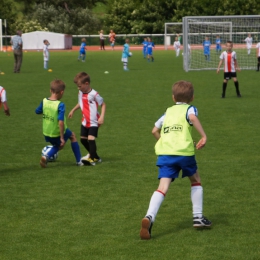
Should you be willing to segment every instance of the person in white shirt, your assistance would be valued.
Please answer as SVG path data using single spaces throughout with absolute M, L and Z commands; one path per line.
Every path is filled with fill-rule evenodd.
M 1 85 L 0 88 L 0 110 L 3 103 L 4 111 L 4 113 L 8 116 L 10 116 L 10 112 L 7 102 L 6 91 Z
M 180 47 L 181 45 L 179 39 L 178 41 L 178 37 L 175 37 L 175 40 L 173 46 L 175 50 L 176 54 L 176 57 L 178 57 L 180 52 Z
M 260 65 L 260 42 L 258 42 L 256 46 L 256 56 L 258 61 L 257 66 L 257 70 L 255 71 L 259 71 Z
M 44 65 L 44 69 L 48 69 L 49 53 L 48 46 L 51 44 L 47 41 L 49 40 L 44 40 L 43 43 L 44 43 L 43 50 Z
M 244 41 L 246 42 L 248 54 L 249 55 L 251 51 L 253 39 L 252 40 L 251 34 L 248 34 L 248 36 Z

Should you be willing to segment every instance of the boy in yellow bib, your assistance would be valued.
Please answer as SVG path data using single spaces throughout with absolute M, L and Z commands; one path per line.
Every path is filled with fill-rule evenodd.
M 157 164 L 156 164 L 159 168 L 159 174 L 158 178 L 160 181 L 158 189 L 152 195 L 146 216 L 142 219 L 140 235 L 141 239 L 151 239 L 151 229 L 156 217 L 158 211 L 162 203 L 171 183 L 178 177 L 180 170 L 182 170 L 182 177 L 189 177 L 191 184 L 191 198 L 193 209 L 193 227 L 210 227 L 211 223 L 208 219 L 204 217 L 202 213 L 203 207 L 203 191 L 199 174 L 197 170 L 197 166 L 195 158 L 195 149 L 193 140 L 191 135 L 192 125 L 202 137 L 196 145 L 196 149 L 201 149 L 206 145 L 207 138 L 202 126 L 197 116 L 197 109 L 193 106 L 188 104 L 193 100 L 194 87 L 190 82 L 184 81 L 179 81 L 174 84 L 172 89 L 173 93 L 173 99 L 176 104 L 166 110 L 166 112 L 155 124 L 152 133 L 157 140 L 158 140 L 155 146 L 155 153 L 158 155 Z
M 35 113 L 43 115 L 43 133 L 46 142 L 50 142 L 53 146 L 46 156 L 41 156 L 40 164 L 42 168 L 46 168 L 48 160 L 51 157 L 64 147 L 69 138 L 71 142 L 71 147 L 75 157 L 76 161 L 76 165 L 81 166 L 85 165 L 81 161 L 81 155 L 79 145 L 76 138 L 75 134 L 67 127 L 65 113 L 65 104 L 59 100 L 63 97 L 65 89 L 65 83 L 61 80 L 56 79 L 51 82 L 50 87 L 51 96 L 48 98 L 44 98 L 40 105 L 36 108 Z

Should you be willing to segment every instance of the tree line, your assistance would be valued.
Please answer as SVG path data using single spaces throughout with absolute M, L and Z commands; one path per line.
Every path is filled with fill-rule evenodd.
M 14 34 L 16 30 L 20 29 L 24 32 L 39 30 L 78 35 L 83 34 L 97 34 L 101 27 L 106 33 L 111 29 L 120 34 L 164 33 L 164 22 L 181 22 L 183 16 L 199 16 L 230 15 L 255 15 L 260 14 L 260 1 L 256 0 L 239 0 L 235 1 L 219 0 L 166 0 L 162 1 L 158 0 L 79 0 L 50 0 L 46 1 L 32 0 L 0 0 L 0 19 L 7 19 L 8 25 L 7 34 Z M 97 14 L 93 10 L 101 4 L 104 12 Z M 3 28 L 4 33 L 6 28 Z

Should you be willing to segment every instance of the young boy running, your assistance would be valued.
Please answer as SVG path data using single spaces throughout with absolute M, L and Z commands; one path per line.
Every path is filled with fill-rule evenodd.
M 80 61 L 85 62 L 86 52 L 86 39 L 84 38 L 82 38 L 81 41 L 82 42 L 80 48 L 79 52 L 78 61 L 82 60 Z
M 150 61 L 150 57 L 152 62 L 154 61 L 153 53 L 153 49 L 155 46 L 153 42 L 152 42 L 150 38 L 148 38 L 147 51 L 147 59 L 149 63 Z
M 211 222 L 202 214 L 203 206 L 203 189 L 201 185 L 201 180 L 198 172 L 195 158 L 194 143 L 191 135 L 192 125 L 197 130 L 201 137 L 195 148 L 200 149 L 205 146 L 207 139 L 206 135 L 198 118 L 197 117 L 198 113 L 196 108 L 188 104 L 194 99 L 193 95 L 194 91 L 193 86 L 190 82 L 184 81 L 179 81 L 174 84 L 172 90 L 173 96 L 173 100 L 176 104 L 166 110 L 166 113 L 156 122 L 152 132 L 155 138 L 158 140 L 155 146 L 155 152 L 158 156 L 156 165 L 159 167 L 159 174 L 158 179 L 160 180 L 158 189 L 152 195 L 146 216 L 142 220 L 140 234 L 141 239 L 151 239 L 151 229 L 155 220 L 158 211 L 165 197 L 171 183 L 176 178 L 178 178 L 180 170 L 182 170 L 182 177 L 189 177 L 191 184 L 191 197 L 193 212 L 193 227 L 197 228 L 202 227 L 211 227 Z
M 106 105 L 101 97 L 98 92 L 91 88 L 90 83 L 90 76 L 85 72 L 80 72 L 74 77 L 74 82 L 77 86 L 79 91 L 78 98 L 78 103 L 70 112 L 68 116 L 69 118 L 73 117 L 74 112 L 80 108 L 82 111 L 81 137 L 81 142 L 86 149 L 90 153 L 82 158 L 82 162 L 87 165 L 91 165 L 93 166 L 98 162 L 102 162 L 101 158 L 97 155 L 97 149 L 95 140 L 98 136 L 98 129 L 100 124 L 101 126 L 104 122 L 105 113 L 106 109 Z M 97 109 L 101 105 L 101 114 L 99 114 Z
M 4 109 L 4 114 L 5 112 L 6 116 L 10 116 L 10 111 L 8 106 L 6 94 L 6 90 L 1 86 L 0 87 L 0 110 L 2 105 L 3 105 Z
M 205 37 L 205 40 L 203 42 L 203 48 L 204 54 L 206 61 L 210 61 L 210 49 L 211 43 L 208 37 Z
M 147 54 L 147 47 L 148 41 L 147 43 L 147 38 L 144 38 L 144 41 L 142 42 L 143 48 L 143 54 L 144 60 L 146 58 Z
M 225 98 L 225 94 L 228 80 L 233 79 L 234 83 L 236 89 L 237 97 L 241 97 L 241 95 L 239 89 L 239 84 L 237 79 L 236 70 L 240 71 L 237 61 L 236 52 L 232 50 L 233 46 L 233 45 L 232 41 L 227 41 L 226 46 L 227 50 L 221 53 L 220 57 L 220 61 L 218 66 L 217 73 L 219 73 L 220 68 L 224 60 L 224 78 L 223 85 L 222 90 L 223 88 L 222 94 L 222 98 Z
M 50 87 L 51 96 L 48 98 L 44 98 L 40 105 L 35 109 L 36 114 L 43 114 L 43 133 L 45 140 L 53 145 L 52 149 L 48 152 L 47 156 L 42 156 L 40 162 L 42 168 L 47 168 L 48 159 L 54 156 L 58 151 L 64 147 L 69 138 L 71 142 L 71 147 L 75 157 L 76 161 L 76 165 L 80 166 L 84 165 L 81 161 L 81 155 L 79 145 L 76 138 L 75 134 L 67 127 L 65 113 L 65 104 L 59 100 L 63 97 L 65 86 L 63 81 L 58 79 L 51 82 Z
M 50 43 L 47 41 L 49 40 L 44 40 L 43 43 L 44 43 L 43 50 L 44 66 L 44 69 L 48 69 L 49 53 L 48 45 L 49 47 Z
M 176 54 L 176 57 L 178 57 L 180 52 L 180 47 L 181 45 L 178 39 L 178 37 L 175 37 L 175 40 L 173 46 L 175 50 Z

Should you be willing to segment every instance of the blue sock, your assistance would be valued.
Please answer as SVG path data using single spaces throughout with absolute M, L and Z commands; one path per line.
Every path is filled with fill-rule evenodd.
M 80 162 L 81 160 L 81 155 L 80 148 L 78 142 L 72 142 L 71 145 L 71 147 L 73 151 L 74 155 L 76 159 L 76 162 Z
M 51 150 L 47 153 L 47 156 L 50 158 L 54 156 L 54 154 L 56 154 L 58 152 L 59 148 L 58 146 L 53 146 Z

